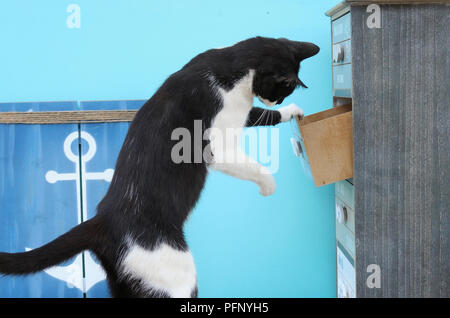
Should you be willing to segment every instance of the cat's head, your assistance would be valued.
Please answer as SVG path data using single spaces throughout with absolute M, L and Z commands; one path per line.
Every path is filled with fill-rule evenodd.
M 285 98 L 291 94 L 297 87 L 301 86 L 305 88 L 308 87 L 299 79 L 298 74 L 300 67 L 300 62 L 307 58 L 315 55 L 319 52 L 320 48 L 313 43 L 292 41 L 284 38 L 276 39 L 258 37 L 253 39 L 252 49 L 257 50 L 259 59 L 258 63 L 256 67 L 253 82 L 253 93 L 267 106 L 273 106 L 276 104 L 281 104 Z

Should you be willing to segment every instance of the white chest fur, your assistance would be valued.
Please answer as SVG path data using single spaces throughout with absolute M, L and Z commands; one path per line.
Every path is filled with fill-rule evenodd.
M 220 94 L 223 102 L 223 107 L 216 116 L 212 124 L 212 128 L 218 129 L 224 132 L 226 128 L 242 128 L 244 127 L 249 113 L 253 105 L 253 100 L 254 96 L 252 91 L 252 87 L 254 72 L 254 70 L 250 70 L 249 73 L 236 83 L 232 89 L 228 91 L 218 88 Z
M 218 88 L 218 91 L 222 97 L 223 106 L 212 123 L 210 134 L 210 146 L 214 157 L 211 168 L 241 179 L 255 182 L 259 186 L 261 195 L 269 195 L 273 193 L 276 187 L 274 179 L 266 167 L 262 166 L 243 152 L 240 145 L 243 129 L 245 125 L 250 111 L 253 105 L 254 94 L 252 88 L 254 74 L 254 70 L 250 70 L 248 74 L 241 79 L 232 89 L 228 91 Z
M 153 250 L 147 250 L 138 245 L 134 244 L 125 256 L 122 263 L 122 275 L 140 279 L 144 283 L 146 288 L 154 290 L 162 291 L 175 298 L 189 298 L 196 286 L 196 272 L 193 258 L 190 252 L 177 250 L 163 243 Z
M 243 128 L 245 126 L 248 115 L 253 105 L 253 100 L 254 96 L 252 89 L 254 70 L 250 70 L 248 74 L 238 81 L 232 89 L 227 91 L 219 87 L 216 88 L 222 99 L 222 108 L 213 120 L 210 131 L 211 149 L 215 155 L 216 159 L 224 153 L 236 152 L 236 151 L 239 146 Z M 231 136 L 233 133 L 233 139 L 227 137 Z

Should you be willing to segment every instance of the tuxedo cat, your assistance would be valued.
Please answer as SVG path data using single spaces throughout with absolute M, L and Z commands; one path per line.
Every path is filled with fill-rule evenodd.
M 238 145 L 219 142 L 220 136 L 228 127 L 240 130 L 245 126 L 272 125 L 287 121 L 294 115 L 303 115 L 302 110 L 293 104 L 276 110 L 271 110 L 253 107 L 253 100 L 256 96 L 268 106 L 279 104 L 299 86 L 306 87 L 298 77 L 301 61 L 318 53 L 319 48 L 311 43 L 260 37 L 255 37 L 225 48 L 209 50 L 195 57 L 180 70 L 170 76 L 137 113 L 129 129 L 118 158 L 114 175 L 107 193 L 97 208 L 97 215 L 42 247 L 24 253 L 0 253 L 0 273 L 19 275 L 40 271 L 64 261 L 85 250 L 90 250 L 96 255 L 106 272 L 111 294 L 116 297 L 197 297 L 196 273 L 193 259 L 184 238 L 183 227 L 185 221 L 200 196 L 209 169 L 214 169 L 235 177 L 256 183 L 262 195 L 267 196 L 275 191 L 274 179 L 267 169 L 245 155 Z M 172 139 L 172 132 L 181 126 L 193 132 L 195 120 L 201 120 L 204 132 L 209 129 L 209 136 L 200 147 L 210 146 L 212 156 L 209 162 L 202 160 L 198 161 L 175 163 L 171 157 L 171 150 L 177 141 Z M 232 156 L 238 160 L 218 160 Z

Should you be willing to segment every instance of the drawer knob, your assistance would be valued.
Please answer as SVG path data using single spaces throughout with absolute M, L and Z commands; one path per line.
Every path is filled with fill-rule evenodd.
M 333 63 L 340 63 L 344 62 L 345 58 L 345 50 L 344 45 L 334 45 L 333 48 Z
M 341 224 L 346 222 L 348 218 L 348 215 L 346 207 L 342 205 L 337 203 L 336 206 L 336 219 L 338 223 L 342 223 Z
M 344 47 L 341 45 L 339 48 L 338 59 L 337 57 L 337 62 L 339 62 L 339 63 L 344 61 L 345 54 Z

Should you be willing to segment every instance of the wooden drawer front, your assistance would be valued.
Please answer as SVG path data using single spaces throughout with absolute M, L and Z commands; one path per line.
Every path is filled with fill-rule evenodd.
M 346 40 L 346 41 L 338 43 L 339 44 L 334 44 L 332 50 L 333 50 L 332 54 L 333 58 L 332 63 L 333 61 L 333 65 L 338 65 L 347 63 L 351 63 L 351 40 Z
M 352 98 L 352 68 L 351 64 L 345 64 L 343 65 L 337 65 L 333 66 L 333 96 L 343 97 L 347 97 Z
M 354 186 L 346 180 L 335 183 L 335 194 L 336 216 L 336 238 L 340 243 L 349 253 L 354 259 L 355 253 L 355 223 L 354 200 Z M 338 213 L 338 209 L 340 209 L 340 213 Z
M 355 257 L 355 237 L 353 233 L 342 223 L 336 222 L 336 238 L 337 240 L 354 259 Z
M 332 22 L 332 40 L 333 44 L 339 42 L 350 39 L 351 37 L 351 24 L 350 15 L 349 13 L 333 21 Z
M 343 247 L 339 244 L 337 246 L 337 294 L 338 298 L 352 298 L 356 297 L 356 278 L 355 273 L 354 260 Z
M 355 230 L 355 215 L 354 210 L 349 207 L 344 201 L 340 200 L 340 198 L 336 197 L 335 202 L 336 205 L 341 205 L 339 206 L 345 207 L 346 213 L 346 218 L 341 224 L 348 228 L 352 233 L 354 236 Z
M 335 196 L 345 203 L 349 208 L 353 210 L 354 208 L 354 186 L 350 183 L 348 181 L 344 180 L 344 181 L 337 182 L 335 185 Z

